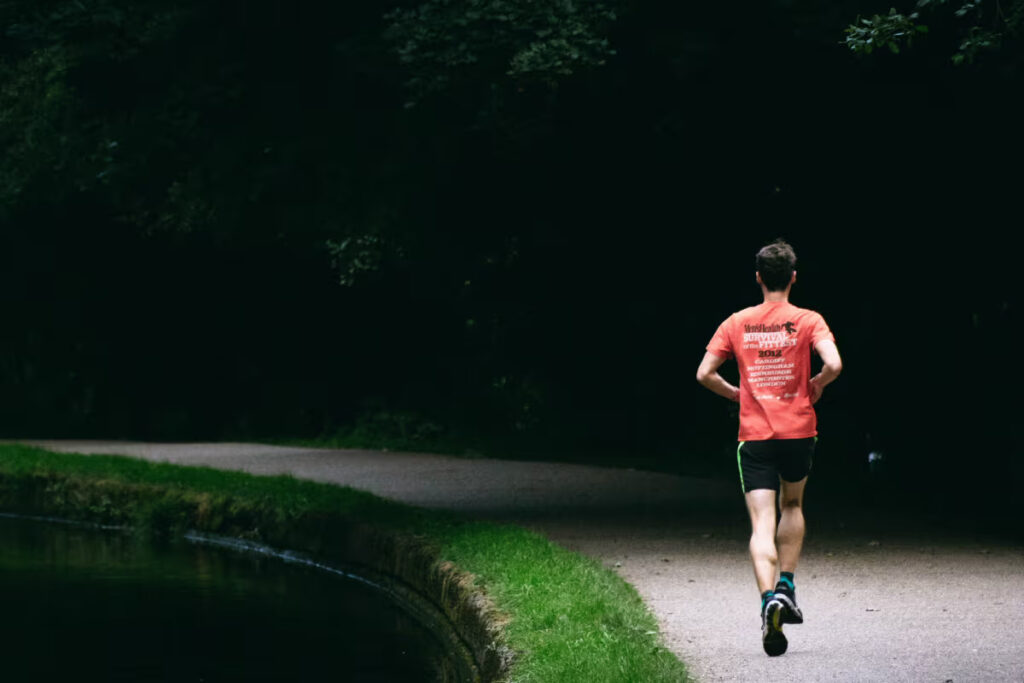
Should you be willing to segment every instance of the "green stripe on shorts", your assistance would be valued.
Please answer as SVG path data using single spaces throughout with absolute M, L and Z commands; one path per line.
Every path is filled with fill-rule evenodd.
M 745 443 L 745 441 L 741 441 L 737 448 L 737 464 L 739 472 L 741 487 L 741 491 L 745 493 L 745 487 L 744 485 L 742 468 L 740 450 Z

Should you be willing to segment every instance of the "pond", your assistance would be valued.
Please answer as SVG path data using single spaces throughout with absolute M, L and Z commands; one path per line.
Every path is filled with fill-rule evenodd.
M 0 642 L 3 678 L 12 681 L 165 681 L 201 683 L 228 681 L 341 681 L 376 682 L 472 680 L 457 649 L 373 584 L 357 576 L 267 554 L 184 540 L 162 543 L 142 542 L 127 533 L 0 515 Z

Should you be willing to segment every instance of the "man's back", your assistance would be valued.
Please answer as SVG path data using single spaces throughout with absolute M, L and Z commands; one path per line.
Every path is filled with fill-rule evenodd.
M 817 435 L 815 414 L 808 388 L 811 349 L 822 339 L 834 339 L 822 316 L 814 311 L 797 307 L 786 301 L 776 301 L 746 308 L 734 314 L 721 324 L 707 347 L 708 351 L 722 358 L 735 357 L 740 374 L 740 419 L 739 440 L 795 439 L 811 437 Z

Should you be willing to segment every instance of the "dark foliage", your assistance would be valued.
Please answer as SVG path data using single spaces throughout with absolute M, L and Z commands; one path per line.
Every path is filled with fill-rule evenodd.
M 7 316 L 0 346 L 0 427 L 6 434 L 193 438 L 315 435 L 346 425 L 400 425 L 401 432 L 495 451 L 644 454 L 689 471 L 729 471 L 735 415 L 692 380 L 714 326 L 733 310 L 758 301 L 752 258 L 762 244 L 784 235 L 801 259 L 793 302 L 820 310 L 835 330 L 847 369 L 821 405 L 823 477 L 867 478 L 867 438 L 886 446 L 893 470 L 930 477 L 928 465 L 980 452 L 1000 467 L 1022 462 L 1008 439 L 1012 392 L 1000 368 L 979 367 L 982 358 L 1007 348 L 1021 306 L 1008 230 L 1019 224 L 1020 73 L 1014 44 L 956 67 L 938 24 L 909 51 L 856 57 L 842 42 L 851 18 L 882 11 L 869 3 L 557 3 L 533 13 L 524 2 L 334 3 L 11 0 L 0 3 L 0 290 Z

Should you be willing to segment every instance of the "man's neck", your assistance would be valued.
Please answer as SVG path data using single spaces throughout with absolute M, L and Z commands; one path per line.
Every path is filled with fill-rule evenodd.
M 764 303 L 787 302 L 787 304 L 790 290 L 789 288 L 783 291 L 769 291 L 762 286 L 764 298 Z

